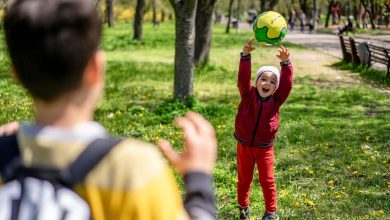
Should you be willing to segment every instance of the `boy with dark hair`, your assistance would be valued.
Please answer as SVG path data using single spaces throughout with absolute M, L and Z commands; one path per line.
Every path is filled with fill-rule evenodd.
M 28 91 L 32 96 L 35 109 L 35 121 L 31 124 L 22 124 L 17 130 L 17 140 L 22 164 L 26 167 L 40 167 L 60 169 L 69 165 L 90 143 L 99 138 L 107 138 L 108 134 L 100 124 L 93 121 L 93 111 L 102 93 L 104 86 L 104 70 L 105 62 L 103 52 L 98 49 L 102 25 L 97 13 L 93 0 L 16 0 L 6 13 L 4 20 L 4 27 L 7 45 L 12 62 L 15 77 Z M 179 156 L 165 140 L 158 145 L 166 156 L 184 177 L 186 193 L 185 210 L 176 184 L 169 169 L 154 146 L 134 139 L 123 140 L 102 159 L 88 174 L 82 183 L 75 186 L 74 191 L 87 202 L 93 219 L 189 219 L 215 219 L 215 208 L 210 178 L 216 159 L 216 140 L 213 128 L 203 117 L 196 113 L 188 113 L 183 117 L 177 118 L 176 123 L 184 132 L 185 152 Z M 12 124 L 4 130 L 0 132 L 6 134 L 16 131 L 17 125 Z

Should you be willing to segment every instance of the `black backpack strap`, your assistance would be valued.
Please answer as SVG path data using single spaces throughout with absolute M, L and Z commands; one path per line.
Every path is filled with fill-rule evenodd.
M 16 135 L 9 135 L 11 136 L 6 136 L 0 137 L 0 173 L 3 179 L 5 182 L 8 178 L 9 173 L 9 169 L 8 169 L 14 162 L 20 158 L 20 154 L 18 145 Z
M 122 141 L 121 139 L 109 138 L 100 138 L 102 139 L 97 139 L 90 143 L 86 148 L 75 160 L 68 168 L 64 170 L 65 172 L 63 178 L 69 183 L 73 185 L 82 182 L 89 172 L 91 170 L 110 152 L 112 148 L 118 145 L 118 143 Z

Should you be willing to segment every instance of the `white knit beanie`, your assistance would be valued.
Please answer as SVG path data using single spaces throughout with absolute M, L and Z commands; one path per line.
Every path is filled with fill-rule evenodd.
M 255 87 L 257 83 L 257 81 L 261 75 L 265 72 L 271 72 L 275 74 L 277 79 L 276 83 L 276 87 L 275 91 L 278 88 L 280 79 L 280 73 L 278 69 L 274 66 L 264 66 L 260 68 L 257 72 L 256 77 L 254 83 Z

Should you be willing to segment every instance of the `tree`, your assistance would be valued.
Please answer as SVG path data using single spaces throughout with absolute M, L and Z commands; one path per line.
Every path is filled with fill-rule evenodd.
M 152 14 L 153 14 L 152 16 L 152 20 L 154 27 L 157 27 L 159 23 L 157 19 L 157 11 L 156 0 L 151 0 Z
M 325 27 L 326 29 L 329 25 L 329 20 L 331 13 L 332 6 L 335 4 L 334 0 L 328 0 L 328 9 L 325 23 Z
M 306 15 L 307 15 L 307 0 L 299 0 L 300 4 L 300 8 L 302 12 Z
M 234 0 L 230 0 L 228 12 L 228 20 L 226 28 L 226 33 L 229 33 L 230 31 L 230 27 L 232 12 L 232 8 Z
M 175 24 L 176 30 L 175 57 L 174 66 L 174 98 L 179 99 L 183 104 L 188 104 L 188 98 L 192 97 L 193 91 L 194 61 L 194 54 L 195 32 L 195 21 L 196 9 L 198 0 L 169 0 L 171 4 L 174 9 L 176 25 Z
M 260 12 L 262 12 L 267 11 L 272 9 L 277 5 L 278 1 L 279 0 L 260 0 Z
M 356 2 L 359 0 L 352 0 L 352 12 L 356 25 L 357 29 L 358 28 L 362 27 L 360 25 L 359 17 L 360 15 L 359 16 L 360 3 Z
M 114 0 L 106 0 L 105 16 L 106 14 L 105 18 L 107 22 L 109 27 L 111 27 L 115 26 L 114 11 Z
M 374 21 L 375 13 L 375 7 L 374 0 L 368 0 L 370 1 L 365 0 L 361 0 L 361 4 L 362 4 L 366 12 L 368 13 L 372 29 L 376 29 L 376 26 Z
M 240 25 L 241 15 L 240 17 L 241 11 L 241 0 L 237 0 L 236 16 L 237 22 L 236 24 L 236 28 L 239 32 Z
M 266 0 L 260 0 L 260 12 L 262 12 L 266 11 Z
M 316 30 L 317 28 L 317 16 L 318 18 L 317 9 L 317 0 L 313 0 L 313 19 L 312 17 L 313 25 L 313 29 Z
M 141 41 L 142 40 L 143 16 L 144 18 L 145 4 L 146 4 L 145 0 L 137 0 L 136 7 L 135 15 L 134 20 L 133 26 L 134 34 L 133 39 Z
M 217 0 L 198 0 L 198 3 L 196 11 L 195 34 L 195 54 L 194 60 L 196 66 L 201 66 L 207 63 L 209 59 L 209 53 L 211 45 L 212 31 L 213 19 L 213 14 L 215 6 Z

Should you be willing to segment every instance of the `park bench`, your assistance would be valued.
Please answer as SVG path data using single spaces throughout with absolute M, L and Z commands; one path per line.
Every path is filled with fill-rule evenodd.
M 339 35 L 340 42 L 343 58 L 344 61 L 351 62 L 354 64 L 360 64 L 359 54 L 358 56 L 358 54 L 355 40 L 351 37 L 347 37 L 342 35 Z
M 369 53 L 369 65 L 371 65 L 375 63 L 378 63 L 386 65 L 387 69 L 387 73 L 386 77 L 388 77 L 390 73 L 390 49 L 388 49 L 371 44 L 367 44 L 367 48 Z
M 386 77 L 390 76 L 390 49 L 389 49 L 365 42 L 360 43 L 356 41 L 351 37 L 347 37 L 339 34 L 340 43 L 343 57 L 343 60 L 347 62 L 351 62 L 354 64 L 363 64 L 371 66 L 375 63 L 384 64 L 387 68 L 387 73 Z M 367 52 L 360 55 L 357 48 L 358 47 L 363 46 Z M 366 56 L 365 53 L 368 53 L 368 61 L 364 61 Z

